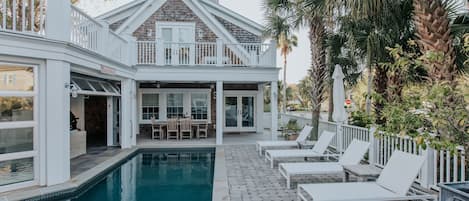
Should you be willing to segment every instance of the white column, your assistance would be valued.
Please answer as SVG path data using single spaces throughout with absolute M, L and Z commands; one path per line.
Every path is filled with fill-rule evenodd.
M 131 80 L 131 104 L 132 117 L 131 121 L 132 129 L 132 135 L 133 137 L 131 141 L 132 146 L 136 146 L 137 144 L 137 135 L 139 131 L 137 105 L 137 84 L 135 80 Z
M 65 41 L 70 41 L 71 29 L 71 6 L 70 1 L 58 0 L 60 1 L 47 1 L 47 13 L 46 17 L 45 24 L 46 37 L 56 40 Z
M 224 112 L 223 108 L 224 100 L 223 81 L 217 81 L 216 86 L 216 144 L 219 145 L 223 144 L 223 122 Z
M 272 140 L 276 140 L 277 139 L 278 121 L 278 99 L 277 101 L 278 93 L 278 85 L 277 81 L 273 81 L 272 83 L 271 81 L 271 110 L 272 120 L 271 118 L 272 123 L 271 128 Z
M 121 81 L 121 102 L 122 106 L 121 111 L 122 119 L 121 126 L 122 130 L 121 137 L 121 146 L 123 149 L 127 148 L 131 148 L 132 144 L 133 135 L 132 130 L 133 132 L 132 123 L 132 89 L 132 80 L 130 79 L 126 79 Z
M 263 125 L 264 119 L 264 84 L 258 84 L 258 91 L 256 100 L 257 104 L 257 116 L 256 120 L 257 124 L 257 133 L 263 133 L 264 131 L 264 123 Z
M 52 60 L 47 60 L 46 64 L 45 83 L 45 91 L 40 93 L 46 93 L 45 102 L 46 109 L 45 112 L 45 146 L 45 156 L 45 178 L 46 176 L 45 182 L 47 186 L 63 183 L 70 179 L 70 95 L 70 64 L 62 61 Z

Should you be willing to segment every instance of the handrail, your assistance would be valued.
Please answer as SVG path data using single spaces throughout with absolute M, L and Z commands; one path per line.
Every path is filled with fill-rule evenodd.
M 137 58 L 137 64 L 152 65 L 205 65 L 228 66 L 271 66 L 271 64 L 263 61 L 271 61 L 270 54 L 265 54 L 266 51 L 270 49 L 271 44 L 259 43 L 222 43 L 221 41 L 213 42 L 191 42 L 187 43 L 183 42 L 166 42 L 159 40 L 155 41 L 137 41 L 136 49 L 135 53 Z M 269 59 L 263 58 L 265 57 L 269 57 Z
M 16 33 L 31 34 L 37 36 L 45 36 L 45 23 L 46 13 L 45 4 L 46 0 L 0 0 L 0 18 L 2 19 L 0 22 L 0 31 L 12 32 Z

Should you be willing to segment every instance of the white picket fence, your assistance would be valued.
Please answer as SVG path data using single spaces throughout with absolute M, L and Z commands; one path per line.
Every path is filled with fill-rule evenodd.
M 14 32 L 19 33 L 28 34 L 39 35 L 41 36 L 45 34 L 45 4 L 46 0 L 0 0 L 0 31 Z
M 390 158 L 392 153 L 396 150 L 400 150 L 406 152 L 425 156 L 426 160 L 416 181 L 423 187 L 439 190 L 437 184 L 444 182 L 455 182 L 468 181 L 469 179 L 466 174 L 465 152 L 462 146 L 457 147 L 455 154 L 448 150 L 444 150 L 438 151 L 431 148 L 424 149 L 417 144 L 416 140 L 408 136 L 392 135 L 385 134 L 381 132 L 377 132 L 372 128 L 366 128 L 349 125 L 339 124 L 334 122 L 320 121 L 319 126 L 319 133 L 326 131 L 336 132 L 336 135 L 331 143 L 330 147 L 338 152 L 344 151 L 353 139 L 371 142 L 369 153 L 366 159 L 368 163 L 373 164 L 379 167 L 384 167 Z M 287 123 L 290 119 L 295 119 L 301 127 L 311 123 L 311 119 L 306 117 L 301 117 L 289 114 L 281 114 L 281 119 L 283 124 Z

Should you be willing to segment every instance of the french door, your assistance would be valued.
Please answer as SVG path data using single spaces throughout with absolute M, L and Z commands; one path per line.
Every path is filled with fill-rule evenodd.
M 255 107 L 255 96 L 247 95 L 227 95 L 224 100 L 225 106 L 224 131 L 229 132 L 256 132 Z
M 195 60 L 195 25 L 192 23 L 179 23 L 161 22 L 157 22 L 157 37 L 163 40 L 164 49 L 164 61 L 165 65 L 185 65 L 194 64 Z

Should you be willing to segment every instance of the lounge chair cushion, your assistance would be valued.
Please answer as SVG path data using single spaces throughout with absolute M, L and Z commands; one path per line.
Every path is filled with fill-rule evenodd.
M 376 183 L 402 196 L 406 195 L 411 186 L 418 174 L 425 160 L 424 156 L 420 156 L 400 151 L 394 151 L 391 157 L 382 171 Z
M 310 149 L 294 149 L 292 150 L 269 150 L 267 151 L 272 158 L 277 158 L 290 157 L 294 158 L 295 157 L 310 157 L 319 156 L 323 155 L 321 153 L 317 153 L 313 151 Z
M 361 140 L 354 139 L 347 148 L 342 156 L 340 157 L 339 162 L 342 165 L 355 165 L 359 164 L 362 159 L 363 159 L 369 148 L 370 144 L 369 142 L 359 141 Z
M 356 182 L 352 183 L 337 183 L 315 184 L 305 184 L 299 185 L 299 189 L 302 189 L 308 193 L 315 200 L 326 201 L 351 200 L 355 201 L 364 200 L 378 200 L 382 199 L 399 197 L 400 196 L 373 182 Z
M 339 163 L 335 162 L 325 162 L 311 163 L 306 162 L 302 163 L 285 163 L 279 164 L 279 167 L 285 170 L 289 175 L 310 174 L 338 174 L 343 172 L 343 168 Z
M 298 146 L 298 143 L 295 141 L 261 141 L 257 142 L 259 146 L 263 147 L 278 146 Z

